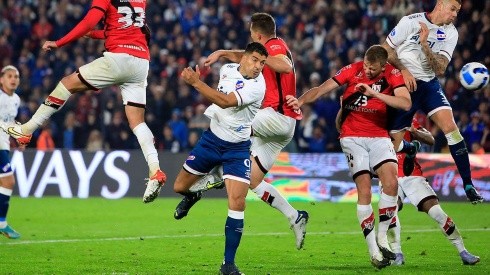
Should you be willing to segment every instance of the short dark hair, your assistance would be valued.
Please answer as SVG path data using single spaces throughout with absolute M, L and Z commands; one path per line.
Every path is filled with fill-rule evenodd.
M 264 35 L 269 36 L 275 36 L 276 34 L 276 26 L 274 18 L 269 14 L 267 13 L 254 13 L 251 17 L 251 28 L 255 31 L 259 32 Z
M 387 61 L 388 57 L 388 52 L 380 45 L 374 45 L 370 47 L 369 47 L 365 54 L 365 59 L 370 62 L 374 63 L 375 62 L 379 62 L 384 65 Z
M 254 52 L 256 52 L 263 56 L 268 57 L 268 53 L 266 48 L 260 43 L 256 42 L 252 42 L 247 45 L 245 50 L 245 54 L 251 54 Z

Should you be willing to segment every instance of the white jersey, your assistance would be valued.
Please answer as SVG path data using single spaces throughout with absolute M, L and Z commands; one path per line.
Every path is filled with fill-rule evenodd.
M 221 139 L 230 142 L 239 142 L 249 140 L 251 135 L 251 126 L 253 118 L 261 106 L 265 93 L 265 81 L 261 72 L 256 79 L 245 79 L 238 70 L 240 64 L 230 63 L 221 67 L 220 72 L 220 79 L 218 85 L 218 91 L 225 94 L 234 93 L 238 101 L 238 106 L 223 109 L 214 103 L 206 109 L 205 114 L 211 119 L 210 128 L 213 133 Z
M 429 65 L 420 45 L 419 38 L 420 27 L 419 22 L 425 23 L 429 29 L 429 33 L 427 41 L 433 52 L 443 55 L 450 61 L 458 40 L 458 34 L 457 30 L 453 24 L 438 26 L 429 21 L 426 13 L 415 13 L 402 18 L 388 36 L 386 40 L 389 45 L 396 50 L 398 57 L 403 64 L 417 80 L 429 81 L 435 77 L 435 74 Z
M 18 95 L 14 93 L 12 96 L 9 95 L 0 89 L 0 121 L 7 122 L 14 122 L 15 118 L 17 115 L 20 104 L 20 99 Z M 4 132 L 0 130 L 0 150 L 10 150 L 10 146 L 9 135 Z

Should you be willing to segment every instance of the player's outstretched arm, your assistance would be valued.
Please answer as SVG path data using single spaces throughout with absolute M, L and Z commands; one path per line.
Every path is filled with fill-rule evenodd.
M 302 95 L 298 98 L 299 103 L 298 101 L 299 107 L 300 107 L 305 104 L 310 103 L 315 101 L 322 96 L 330 92 L 336 88 L 339 87 L 338 83 L 331 78 L 322 83 L 319 87 L 314 87 L 307 91 Z
M 394 92 L 394 96 L 388 95 L 374 91 L 370 86 L 364 83 L 360 83 L 356 85 L 356 89 L 361 92 L 365 95 L 371 97 L 378 98 L 389 106 L 391 107 L 408 111 L 410 110 L 412 104 L 410 94 L 405 86 L 395 88 Z
M 105 13 L 101 9 L 92 7 L 85 16 L 70 32 L 60 39 L 56 41 L 47 41 L 43 44 L 42 49 L 46 51 L 63 46 L 87 34 L 89 31 L 94 29 L 94 28 L 101 19 Z
M 199 66 L 196 65 L 196 70 L 194 71 L 190 66 L 184 69 L 181 74 L 182 79 L 188 84 L 192 86 L 208 100 L 222 108 L 226 108 L 231 107 L 238 106 L 238 101 L 234 93 L 225 94 L 218 91 L 208 86 L 207 84 L 200 80 L 200 73 Z
M 204 63 L 205 66 L 210 66 L 218 61 L 220 57 L 226 58 L 230 61 L 235 63 L 239 63 L 244 53 L 244 50 L 217 50 L 209 55 L 205 60 Z
M 412 92 L 417 89 L 417 85 L 415 79 L 408 69 L 401 63 L 395 50 L 385 41 L 382 45 L 382 47 L 386 49 L 388 53 L 388 63 L 389 63 L 401 71 L 402 74 L 405 82 L 405 84 L 409 92 Z

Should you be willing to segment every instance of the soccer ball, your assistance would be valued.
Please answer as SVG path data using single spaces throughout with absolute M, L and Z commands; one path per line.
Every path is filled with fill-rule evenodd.
M 469 90 L 477 90 L 482 88 L 486 86 L 489 82 L 489 73 L 487 68 L 483 64 L 476 62 L 471 62 L 464 65 L 461 70 L 459 75 L 460 79 L 460 83 L 461 83 L 463 87 Z

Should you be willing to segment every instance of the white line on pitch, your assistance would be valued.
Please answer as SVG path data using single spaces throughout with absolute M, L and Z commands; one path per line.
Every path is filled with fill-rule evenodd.
M 0 245 L 11 245 L 34 244 L 59 243 L 67 243 L 88 242 L 111 241 L 132 241 L 148 239 L 182 238 L 191 238 L 214 237 L 221 237 L 225 234 L 192 234 L 190 235 L 166 235 L 152 236 L 130 237 L 99 238 L 85 239 L 68 239 L 64 240 L 60 239 L 56 240 L 42 240 L 20 241 L 11 241 L 4 243 L 0 243 Z M 360 234 L 360 231 L 340 232 L 336 232 L 331 231 L 327 232 L 308 232 L 307 235 L 349 235 Z M 418 230 L 402 230 L 402 232 L 407 233 L 416 233 L 435 232 L 439 232 L 441 229 L 422 229 Z M 255 233 L 251 235 L 253 236 L 287 235 L 291 232 L 269 232 L 265 233 Z M 462 229 L 461 232 L 478 231 L 490 231 L 490 228 L 478 228 L 474 229 Z

